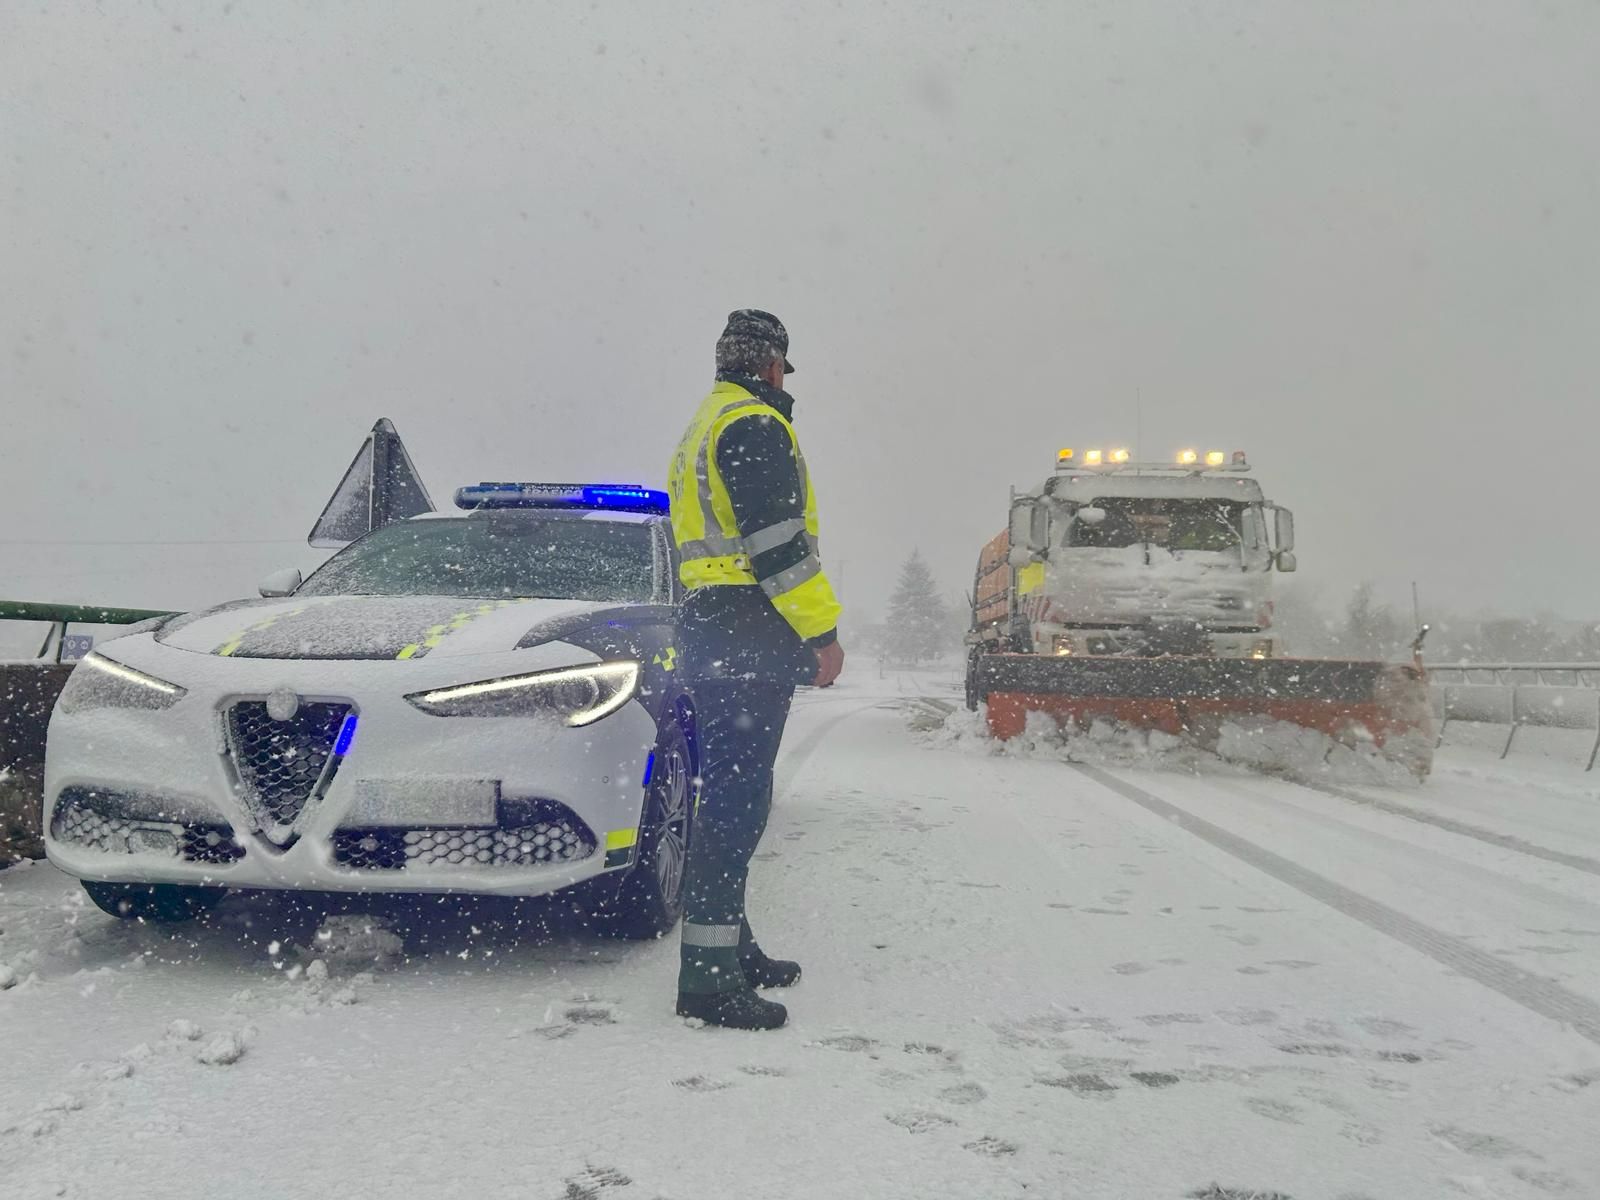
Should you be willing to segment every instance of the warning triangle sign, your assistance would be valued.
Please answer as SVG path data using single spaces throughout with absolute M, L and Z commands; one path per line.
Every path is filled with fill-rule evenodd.
M 309 545 L 319 548 L 340 548 L 390 522 L 434 511 L 433 505 L 393 424 L 387 419 L 379 419 L 372 428 L 309 535 Z

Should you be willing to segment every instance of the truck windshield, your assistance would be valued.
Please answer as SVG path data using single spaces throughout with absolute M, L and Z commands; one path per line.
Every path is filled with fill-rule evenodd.
M 398 522 L 379 529 L 339 553 L 311 576 L 296 594 L 307 595 L 365 594 L 399 596 L 536 597 L 608 602 L 648 602 L 654 589 L 651 535 L 647 526 L 630 522 L 541 517 L 533 514 L 510 514 Z
M 1081 519 L 1070 522 L 1066 545 L 1115 549 L 1144 543 L 1172 550 L 1227 551 L 1239 547 L 1244 540 L 1244 504 L 1213 500 L 1103 498 L 1092 505 L 1106 513 L 1102 522 L 1093 525 Z

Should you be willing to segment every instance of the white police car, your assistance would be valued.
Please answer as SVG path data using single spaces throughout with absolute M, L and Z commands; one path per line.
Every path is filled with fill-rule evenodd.
M 674 618 L 678 587 L 664 494 L 633 486 L 485 484 L 457 491 L 458 515 L 426 513 L 385 524 L 350 544 L 301 583 L 297 572 L 263 589 L 263 597 L 151 622 L 97 647 L 73 672 L 52 716 L 46 752 L 46 846 L 52 863 L 81 879 L 93 902 L 116 916 L 176 921 L 204 912 L 230 888 L 539 895 L 575 886 L 599 922 L 625 936 L 657 936 L 679 919 L 694 773 L 689 706 L 674 677 Z

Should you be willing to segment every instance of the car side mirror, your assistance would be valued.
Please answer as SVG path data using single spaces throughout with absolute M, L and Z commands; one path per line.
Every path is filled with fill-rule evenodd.
M 1106 510 L 1091 506 L 1087 506 L 1078 509 L 1075 514 L 1075 519 L 1082 524 L 1093 527 L 1103 524 L 1107 516 Z
M 1287 573 L 1295 571 L 1297 567 L 1297 558 L 1292 550 L 1280 550 L 1276 557 L 1276 564 L 1278 571 Z
M 1275 541 L 1279 552 L 1293 551 L 1295 542 L 1293 511 L 1279 507 L 1274 509 L 1275 533 Z M 1280 569 L 1292 570 L 1293 566 L 1286 568 L 1280 567 Z
M 296 591 L 303 581 L 302 572 L 297 568 L 286 568 L 269 574 L 258 583 L 258 592 L 262 598 L 278 598 L 290 596 Z

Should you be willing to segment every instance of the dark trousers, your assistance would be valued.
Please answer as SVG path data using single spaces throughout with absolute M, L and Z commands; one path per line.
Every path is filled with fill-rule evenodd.
M 701 782 L 692 822 L 685 886 L 685 915 L 679 990 L 703 994 L 745 987 L 738 965 L 739 952 L 750 953 L 756 947 L 744 912 L 748 865 L 766 825 L 772 801 L 775 763 L 794 688 L 766 681 L 706 681 L 692 685 Z

